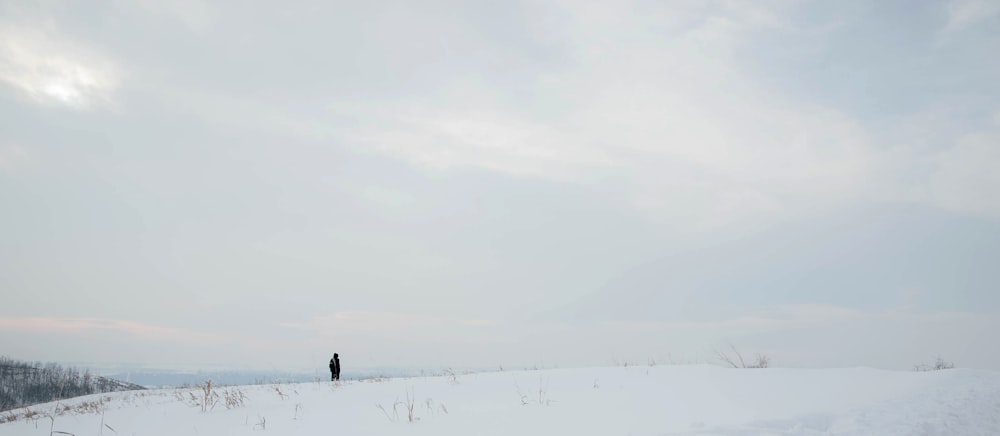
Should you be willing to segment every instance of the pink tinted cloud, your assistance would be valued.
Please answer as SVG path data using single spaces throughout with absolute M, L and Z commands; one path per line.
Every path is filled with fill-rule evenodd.
M 317 317 L 310 320 L 278 323 L 280 326 L 298 330 L 324 332 L 334 331 L 389 332 L 396 333 L 400 331 L 419 329 L 437 329 L 442 330 L 457 329 L 463 327 L 493 327 L 498 324 L 493 320 L 448 318 L 410 313 L 363 311 L 346 311 L 335 313 L 329 316 Z
M 221 343 L 228 339 L 222 335 L 214 333 L 200 332 L 184 329 L 146 324 L 134 321 L 96 318 L 61 318 L 39 317 L 11 317 L 9 318 L 0 318 L 0 331 L 12 331 L 62 333 L 77 332 L 117 332 L 126 334 L 146 340 L 206 344 Z

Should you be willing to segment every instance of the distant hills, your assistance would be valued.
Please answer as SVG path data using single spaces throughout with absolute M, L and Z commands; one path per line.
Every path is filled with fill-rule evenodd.
M 123 366 L 104 368 L 99 368 L 100 372 L 115 379 L 123 380 L 149 388 L 190 387 L 202 384 L 207 380 L 212 380 L 215 386 L 236 385 L 253 385 L 269 383 L 297 383 L 329 380 L 330 375 L 325 365 L 320 365 L 313 371 L 247 369 L 180 369 L 154 368 L 138 366 L 132 367 Z M 442 368 L 396 367 L 361 368 L 352 367 L 344 371 L 341 380 L 361 380 L 382 378 L 413 377 L 445 374 L 450 371 L 460 373 L 489 371 L 481 368 Z

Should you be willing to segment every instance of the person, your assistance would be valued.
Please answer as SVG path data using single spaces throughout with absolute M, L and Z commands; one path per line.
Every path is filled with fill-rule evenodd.
M 340 366 L 339 355 L 335 352 L 329 363 L 329 367 L 331 372 L 331 380 L 335 381 L 339 380 L 340 374 Z

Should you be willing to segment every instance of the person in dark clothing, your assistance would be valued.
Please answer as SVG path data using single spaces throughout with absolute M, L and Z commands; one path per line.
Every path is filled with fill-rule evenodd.
M 329 362 L 329 366 L 331 373 L 331 380 L 334 381 L 339 380 L 340 374 L 340 364 L 339 357 L 336 352 L 333 357 Z

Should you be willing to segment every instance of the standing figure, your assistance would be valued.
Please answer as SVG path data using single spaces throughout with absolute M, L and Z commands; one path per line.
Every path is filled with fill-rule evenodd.
M 339 380 L 340 374 L 340 364 L 339 357 L 336 352 L 333 357 L 329 362 L 329 366 L 331 373 L 331 380 L 334 381 Z

